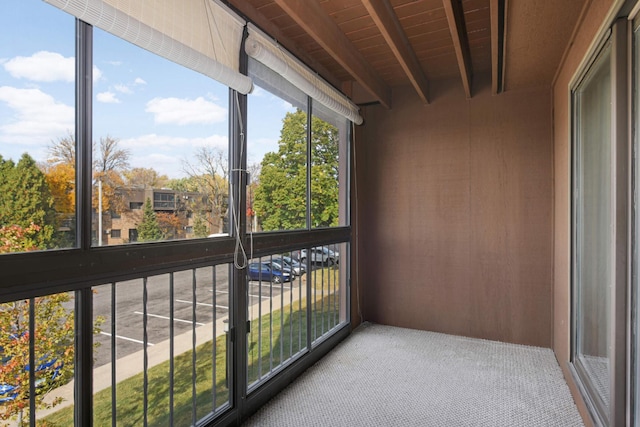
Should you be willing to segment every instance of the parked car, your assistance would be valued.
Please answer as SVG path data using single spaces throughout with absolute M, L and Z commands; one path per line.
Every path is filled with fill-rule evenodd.
M 323 246 L 324 247 L 317 247 L 311 248 L 311 253 L 309 258 L 312 263 L 320 263 L 329 265 L 333 265 L 339 263 L 339 253 L 332 250 L 327 247 Z M 307 259 L 308 255 L 306 249 L 302 249 L 300 253 L 300 263 L 306 264 Z
M 295 274 L 292 270 L 290 266 L 285 263 L 281 262 L 282 261 L 275 258 L 277 257 L 273 257 L 270 259 L 264 260 L 263 263 L 264 263 L 273 269 L 282 271 L 289 274 L 291 277 L 295 276 Z
M 255 280 L 268 281 L 274 283 L 280 283 L 290 281 L 292 280 L 292 275 L 291 271 L 287 271 L 278 264 L 274 262 L 265 261 L 263 262 L 250 263 L 247 269 L 247 275 L 250 280 Z
M 300 276 L 306 272 L 306 264 L 301 263 L 298 261 L 288 256 L 282 256 L 280 257 L 273 257 L 273 261 L 278 263 L 284 267 L 290 269 L 294 276 Z

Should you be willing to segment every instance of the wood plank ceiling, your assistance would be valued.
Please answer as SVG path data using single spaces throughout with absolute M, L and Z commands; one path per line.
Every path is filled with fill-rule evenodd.
M 228 0 L 229 4 L 275 39 L 332 84 L 342 90 L 359 103 L 378 102 L 387 107 L 391 108 L 391 91 L 393 87 L 410 84 L 425 103 L 429 102 L 429 85 L 440 79 L 458 77 L 468 99 L 473 96 L 478 75 L 490 76 L 493 94 L 503 92 L 508 69 L 507 46 L 510 42 L 505 31 L 513 25 L 526 26 L 528 22 L 545 22 L 547 16 L 553 16 L 557 26 L 544 29 L 559 41 L 555 46 L 543 46 L 533 41 L 528 29 L 521 30 L 516 34 L 528 34 L 529 52 L 519 52 L 524 55 L 539 55 L 542 59 L 522 72 L 528 74 L 527 84 L 552 84 L 548 76 L 553 76 L 585 0 L 535 0 L 546 5 L 525 12 L 533 16 L 510 16 L 506 4 L 507 0 Z M 508 76 L 514 87 L 518 87 L 518 77 Z M 543 83 L 535 77 L 541 73 L 547 78 Z M 514 64 L 524 63 L 516 58 Z

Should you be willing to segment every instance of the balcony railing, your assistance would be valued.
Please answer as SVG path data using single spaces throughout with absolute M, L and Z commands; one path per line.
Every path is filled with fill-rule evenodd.
M 87 402 L 74 402 L 79 372 L 73 372 L 79 360 L 93 360 L 92 377 L 93 396 L 91 409 L 94 425 L 207 425 L 234 406 L 234 391 L 238 386 L 251 393 L 288 366 L 307 354 L 346 321 L 346 263 L 325 259 L 303 259 L 303 248 L 252 258 L 240 276 L 232 262 L 190 265 L 188 260 L 155 273 L 141 273 L 136 277 L 87 286 L 89 300 L 80 298 L 73 292 L 34 297 L 2 304 L 2 365 L 0 369 L 0 413 L 8 426 L 24 423 L 36 425 L 78 425 L 76 404 L 86 406 Z M 244 288 L 246 292 L 247 333 L 246 340 L 246 384 L 233 384 L 232 366 L 243 359 L 234 354 L 233 331 L 234 293 Z M 74 343 L 78 325 L 75 321 L 86 308 L 83 304 L 91 305 L 93 328 L 91 355 Z M 336 245 L 335 252 L 346 253 L 347 243 Z M 245 277 L 243 286 L 233 283 L 237 277 Z M 284 265 L 288 256 L 292 265 Z

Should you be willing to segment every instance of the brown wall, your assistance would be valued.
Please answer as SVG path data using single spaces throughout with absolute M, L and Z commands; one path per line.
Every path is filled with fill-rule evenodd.
M 364 319 L 372 322 L 510 342 L 550 347 L 552 343 L 552 147 L 551 94 L 549 89 L 513 91 L 493 97 L 487 87 L 467 101 L 458 80 L 432 83 L 432 103 L 424 106 L 410 88 L 395 89 L 392 110 L 372 105 L 365 110 L 366 123 L 356 141 L 357 206 L 359 263 L 358 271 Z
M 585 421 L 590 422 L 585 406 L 567 369 L 567 364 L 570 357 L 570 211 L 570 174 L 571 168 L 570 145 L 570 107 L 569 102 L 571 81 L 579 68 L 605 19 L 609 10 L 614 2 L 610 0 L 590 2 L 579 23 L 570 47 L 566 53 L 564 62 L 559 70 L 553 89 L 554 117 L 554 281 L 553 291 L 554 301 L 554 334 L 553 349 Z

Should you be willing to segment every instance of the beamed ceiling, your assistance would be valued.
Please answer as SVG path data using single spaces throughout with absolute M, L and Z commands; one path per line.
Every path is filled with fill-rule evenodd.
M 356 103 L 378 102 L 390 108 L 392 87 L 409 84 L 426 104 L 430 101 L 429 87 L 441 79 L 458 78 L 467 98 L 471 98 L 480 85 L 490 85 L 494 94 L 529 87 L 550 86 L 583 9 L 591 0 L 272 0 L 228 0 L 229 4 L 335 86 L 352 97 Z

